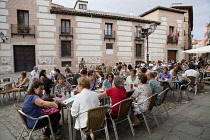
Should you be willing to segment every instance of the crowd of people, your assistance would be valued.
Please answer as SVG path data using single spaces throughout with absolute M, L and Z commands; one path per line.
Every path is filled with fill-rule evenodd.
M 196 78 L 195 82 L 199 82 L 205 74 L 201 71 L 210 71 L 210 63 L 205 66 L 203 62 L 195 63 L 182 60 L 180 63 L 172 62 L 168 63 L 164 62 L 151 62 L 147 64 L 143 62 L 138 62 L 135 66 L 119 62 L 113 67 L 102 63 L 102 65 L 92 65 L 88 67 L 84 65 L 80 66 L 75 73 L 70 70 L 69 65 L 67 65 L 64 74 L 57 68 L 55 66 L 48 77 L 45 69 L 39 72 L 38 67 L 35 66 L 33 71 L 29 74 L 32 78 L 27 77 L 26 72 L 21 72 L 17 82 L 17 86 L 7 92 L 15 92 L 18 90 L 25 90 L 29 89 L 24 101 L 23 112 L 29 115 L 29 116 L 37 118 L 43 115 L 42 109 L 50 107 L 59 108 L 59 103 L 50 99 L 52 94 L 58 96 L 64 92 L 69 92 L 76 87 L 77 93 L 74 99 L 71 110 L 72 116 L 76 116 L 81 113 L 91 108 L 99 106 L 101 98 L 109 97 L 111 101 L 110 106 L 111 106 L 127 98 L 133 98 L 134 102 L 140 103 L 155 93 L 160 93 L 165 89 L 171 86 L 167 83 L 160 83 L 157 79 L 163 79 L 178 78 L 177 74 L 181 72 L 183 77 L 192 76 Z M 141 111 L 137 106 L 133 106 L 131 116 L 133 122 L 133 126 L 137 126 L 140 125 L 140 121 L 137 115 L 146 110 L 148 106 L 148 102 L 141 105 Z M 53 126 L 53 132 L 55 133 L 56 139 L 60 138 L 59 128 L 60 114 L 61 113 L 57 112 L 49 115 Z M 77 129 L 81 128 L 83 129 L 87 127 L 87 113 L 83 113 L 76 122 L 75 127 Z M 111 113 L 111 117 L 115 119 L 118 117 L 119 105 L 112 108 Z M 43 139 L 50 139 L 51 132 L 49 128 L 47 128 L 44 133 Z M 35 121 L 27 118 L 26 121 L 29 128 L 34 126 Z M 39 127 L 49 122 L 44 119 L 37 123 L 36 127 Z M 125 90 L 132 87 L 131 85 L 135 87 L 134 91 L 130 93 Z M 95 90 L 99 88 L 99 87 L 103 89 L 103 93 L 96 93 Z M 161 98 L 159 95 L 155 103 L 160 105 Z M 91 138 L 94 139 L 93 133 L 90 133 Z M 47 95 L 43 99 L 43 94 Z M 71 78 L 71 81 L 66 80 Z M 30 85 L 29 82 L 30 78 L 31 80 Z M 52 88 L 55 90 L 52 92 Z

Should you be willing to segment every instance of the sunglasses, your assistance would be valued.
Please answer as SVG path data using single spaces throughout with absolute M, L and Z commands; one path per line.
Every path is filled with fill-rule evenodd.
M 112 76 L 107 76 L 110 77 L 114 77 Z

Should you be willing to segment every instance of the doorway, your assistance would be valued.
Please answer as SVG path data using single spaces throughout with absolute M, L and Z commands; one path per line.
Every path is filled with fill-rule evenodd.
M 168 61 L 171 60 L 172 61 L 173 59 L 175 63 L 176 61 L 176 54 L 177 50 L 168 50 Z
M 14 64 L 15 72 L 25 71 L 29 72 L 33 70 L 33 68 L 35 65 L 35 46 L 29 45 L 31 46 L 27 45 L 15 45 L 13 46 L 14 48 Z

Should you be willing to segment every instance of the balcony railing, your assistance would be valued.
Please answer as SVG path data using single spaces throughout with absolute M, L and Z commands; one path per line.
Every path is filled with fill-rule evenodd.
M 35 39 L 35 25 L 30 25 L 24 26 L 26 25 L 11 24 L 11 34 L 13 38 L 13 35 L 23 35 L 23 39 L 25 35 L 30 35 L 34 36 Z
M 172 43 L 173 45 L 173 43 L 177 44 L 178 42 L 175 37 L 175 36 L 170 37 L 172 36 L 168 36 L 167 39 L 167 43 Z
M 59 31 L 60 29 L 59 34 L 60 32 L 60 36 L 64 36 L 69 37 L 67 36 L 73 37 L 73 27 L 66 27 L 60 26 Z
M 108 40 L 113 39 L 115 40 L 115 31 L 111 30 L 104 30 L 104 40 L 106 39 L 110 39 Z

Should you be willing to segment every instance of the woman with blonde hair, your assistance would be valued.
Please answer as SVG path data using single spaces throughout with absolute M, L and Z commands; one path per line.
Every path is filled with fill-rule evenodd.
M 97 93 L 90 90 L 90 79 L 84 76 L 83 76 L 76 81 L 78 81 L 77 90 L 78 94 L 75 96 L 74 97 L 74 101 L 72 105 L 71 112 L 72 116 L 77 116 L 77 115 L 90 109 L 91 108 L 93 108 L 99 106 L 99 102 L 98 95 Z M 76 120 L 75 127 L 77 129 L 82 129 L 87 127 L 87 112 L 80 115 L 79 116 Z M 94 139 L 94 137 L 93 133 L 90 133 L 91 138 Z

